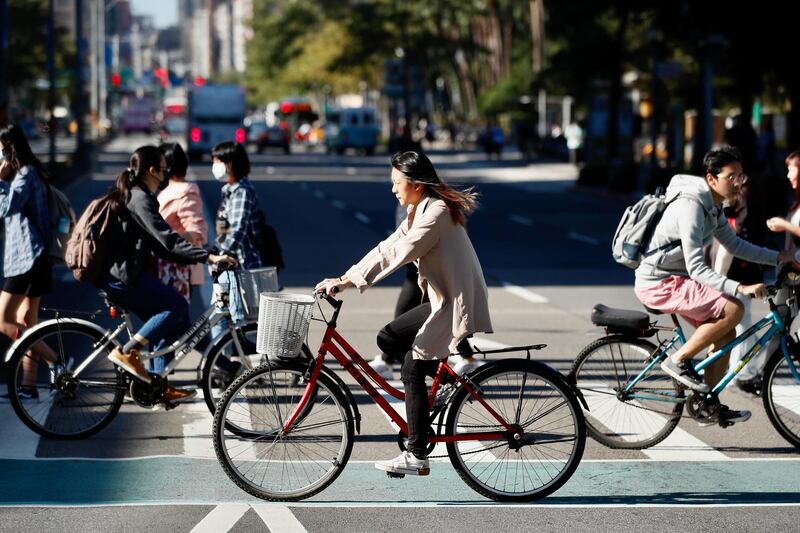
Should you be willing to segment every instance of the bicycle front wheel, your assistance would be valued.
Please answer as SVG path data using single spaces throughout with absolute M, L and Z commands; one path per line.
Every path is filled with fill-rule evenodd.
M 17 346 L 11 360 L 8 381 L 9 397 L 18 416 L 30 429 L 47 438 L 68 439 L 81 439 L 98 432 L 110 423 L 119 410 L 124 398 L 126 383 L 125 377 L 106 357 L 113 346 L 112 342 L 102 343 L 103 334 L 91 326 L 66 319 L 59 319 L 43 323 Z M 48 364 L 47 358 L 55 358 L 55 365 Z
M 800 384 L 792 371 L 792 366 L 800 374 L 800 365 L 795 358 L 791 363 L 787 362 L 780 349 L 767 362 L 764 372 L 762 395 L 765 409 L 772 424 L 782 437 L 795 446 L 800 448 Z
M 588 433 L 593 439 L 610 448 L 631 449 L 642 449 L 650 447 L 664 440 L 679 423 L 684 405 L 684 390 L 656 364 L 648 372 L 637 384 L 629 388 L 629 383 L 642 372 L 650 362 L 650 357 L 658 348 L 647 340 L 632 337 L 608 336 L 597 340 L 583 349 L 576 359 L 572 369 L 577 385 L 589 407 L 586 417 Z
M 284 430 L 284 426 L 299 406 L 308 385 L 304 378 L 307 366 L 293 363 L 269 363 L 249 371 L 234 382 L 223 395 L 215 414 L 213 434 L 216 455 L 225 472 L 234 483 L 247 492 L 262 499 L 277 501 L 295 501 L 309 497 L 321 491 L 336 479 L 348 461 L 352 448 L 354 436 L 354 422 L 345 392 L 328 376 L 320 373 L 314 389 L 309 396 L 310 407 L 303 409 L 289 430 Z
M 489 407 L 514 428 L 519 440 L 508 438 L 447 442 L 447 448 L 450 461 L 463 480 L 478 493 L 493 499 L 503 501 L 529 501 L 546 496 L 561 487 L 572 475 L 580 462 L 585 444 L 585 424 L 582 411 L 575 394 L 556 371 L 543 365 L 519 359 L 510 359 L 500 361 L 470 377 L 476 391 Z M 481 432 L 505 432 L 505 429 L 483 404 L 477 400 L 462 386 L 456 393 L 449 408 L 446 426 L 447 435 Z

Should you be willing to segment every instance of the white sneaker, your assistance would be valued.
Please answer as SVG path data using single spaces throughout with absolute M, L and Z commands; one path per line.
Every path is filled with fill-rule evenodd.
M 408 451 L 404 451 L 397 457 L 391 460 L 381 461 L 374 464 L 376 468 L 390 473 L 406 475 L 417 475 L 422 476 L 429 475 L 430 471 L 429 462 L 427 458 L 423 459 L 419 459 Z
M 391 365 L 384 361 L 382 355 L 377 355 L 369 364 L 383 379 L 388 380 L 393 379 L 393 370 Z
M 457 375 L 462 376 L 470 373 L 474 371 L 481 366 L 486 365 L 485 361 L 473 358 L 469 358 L 459 357 L 456 361 L 453 368 Z

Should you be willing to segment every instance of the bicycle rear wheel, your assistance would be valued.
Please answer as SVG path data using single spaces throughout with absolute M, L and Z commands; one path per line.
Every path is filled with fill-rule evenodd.
M 770 359 L 765 366 L 764 373 L 762 395 L 765 409 L 771 422 L 780 435 L 795 446 L 800 448 L 800 385 L 794 375 L 790 366 L 779 349 Z M 792 364 L 799 373 L 800 371 L 800 364 L 793 358 Z
M 345 394 L 336 383 L 323 373 L 319 375 L 314 392 L 308 400 L 313 404 L 302 412 L 289 432 L 284 432 L 282 428 L 296 409 L 307 388 L 303 377 L 307 366 L 293 363 L 268 363 L 248 372 L 236 380 L 225 392 L 215 413 L 213 435 L 216 455 L 225 472 L 234 483 L 248 493 L 263 499 L 275 501 L 293 501 L 307 498 L 322 490 L 335 480 L 346 464 L 352 450 L 354 435 L 354 422 Z
M 32 430 L 45 437 L 59 439 L 81 439 L 98 432 L 110 423 L 119 410 L 124 398 L 126 379 L 106 357 L 113 344 L 99 346 L 103 334 L 91 326 L 65 319 L 43 323 L 17 346 L 11 360 L 8 382 L 10 400 L 19 418 Z M 57 365 L 53 371 L 41 355 L 48 348 L 57 356 Z
M 574 362 L 572 370 L 577 384 L 589 407 L 586 417 L 588 433 L 593 439 L 610 448 L 631 449 L 642 449 L 650 447 L 664 440 L 679 423 L 684 405 L 684 390 L 656 364 L 647 375 L 625 394 L 621 391 L 648 365 L 651 354 L 656 353 L 657 347 L 649 341 L 633 337 L 609 336 L 597 340 L 583 349 Z
M 470 377 L 482 399 L 508 423 L 515 427 L 521 439 L 512 445 L 512 438 L 447 442 L 447 451 L 452 464 L 463 480 L 478 493 L 493 499 L 503 501 L 529 501 L 546 496 L 561 487 L 572 475 L 580 462 L 585 444 L 585 424 L 582 410 L 574 393 L 558 372 L 542 364 L 519 359 L 500 360 Z M 456 393 L 448 410 L 446 426 L 447 435 L 477 432 L 505 431 L 504 427 L 462 386 Z

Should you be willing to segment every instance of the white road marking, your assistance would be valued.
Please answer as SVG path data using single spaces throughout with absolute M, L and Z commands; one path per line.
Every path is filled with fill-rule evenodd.
M 313 191 L 313 195 L 318 199 L 322 199 L 325 197 L 325 193 L 322 191 L 318 189 L 317 189 Z
M 360 212 L 354 212 L 354 217 L 359 221 L 366 225 L 368 225 L 371 223 L 371 219 L 367 216 L 364 214 Z
M 512 221 L 529 227 L 534 225 L 534 222 L 530 219 L 526 217 L 514 214 L 510 214 L 508 218 Z
M 592 237 L 581 234 L 574 232 L 569 232 L 567 236 L 571 239 L 588 244 L 595 245 L 599 245 L 601 244 L 599 240 Z
M 652 434 L 653 428 L 663 427 L 666 418 L 659 414 L 642 409 L 635 409 L 635 416 L 621 416 L 615 408 L 619 407 L 615 399 L 613 389 L 606 390 L 584 391 L 585 398 L 590 406 L 590 411 L 586 414 L 596 419 L 607 428 L 621 435 L 624 440 L 633 441 L 641 439 L 644 434 Z M 728 456 L 716 450 L 688 432 L 678 427 L 663 441 L 653 447 L 641 450 L 649 458 L 662 461 L 720 461 L 731 460 Z
M 223 533 L 229 531 L 241 518 L 250 508 L 250 505 L 237 503 L 228 503 L 218 505 L 195 526 L 190 533 Z
M 800 385 L 782 385 L 780 386 L 773 386 L 773 399 L 774 403 L 799 415 L 800 415 Z
M 335 208 L 342 210 L 346 209 L 346 204 L 343 202 L 339 200 L 331 200 L 331 205 Z
M 352 176 L 357 174 L 357 169 L 354 167 L 346 167 L 345 171 L 347 175 Z
M 36 459 L 36 454 L 40 440 L 40 436 L 24 425 L 17 415 L 10 403 L 2 403 L 0 406 L 0 427 L 2 427 L 2 440 L 3 444 L 0 448 L 0 459 Z M 7 394 L 7 385 L 0 385 L 0 393 Z
M 252 504 L 252 507 L 267 526 L 271 532 L 278 533 L 306 533 L 307 531 L 302 524 L 294 515 L 288 507 L 284 505 L 272 504 Z
M 267 166 L 266 168 L 266 172 L 268 175 L 272 175 L 275 174 L 276 170 L 274 166 Z
M 532 303 L 547 303 L 550 301 L 545 297 L 534 292 L 514 284 L 506 282 L 501 282 L 501 284 L 506 291 Z
M 198 390 L 198 396 L 191 402 L 181 406 L 181 416 L 186 421 L 183 425 L 183 448 L 185 456 L 196 458 L 210 458 L 217 459 L 214 451 L 212 435 L 213 429 L 213 419 L 205 403 L 202 390 Z

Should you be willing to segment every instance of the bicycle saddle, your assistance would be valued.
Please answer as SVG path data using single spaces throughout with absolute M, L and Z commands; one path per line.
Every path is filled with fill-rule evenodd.
M 650 319 L 649 315 L 643 312 L 621 309 L 611 308 L 602 304 L 598 304 L 593 307 L 591 314 L 591 319 L 594 325 L 605 327 L 611 330 L 627 333 L 642 334 L 650 329 Z
M 121 310 L 126 312 L 128 311 L 126 307 L 116 302 L 110 298 L 106 291 L 102 290 L 98 290 L 98 293 L 101 298 L 109 304 Z

